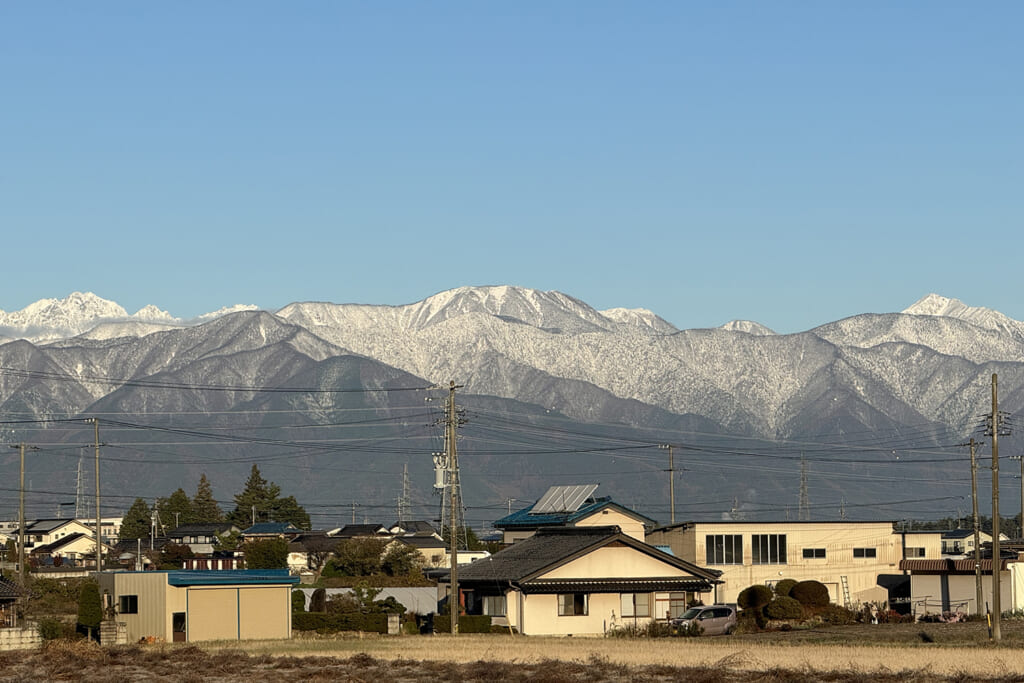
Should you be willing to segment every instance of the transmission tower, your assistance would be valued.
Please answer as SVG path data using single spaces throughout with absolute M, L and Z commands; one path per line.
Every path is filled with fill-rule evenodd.
M 410 515 L 410 497 L 409 493 L 410 487 L 408 472 L 408 462 L 403 467 L 402 492 L 397 502 L 398 525 L 402 525 L 407 521 Z
M 86 496 L 84 476 L 83 477 L 85 451 L 83 450 L 80 454 L 77 471 L 75 511 L 75 518 L 79 520 L 85 519 L 90 515 L 88 500 Z
M 799 506 L 798 519 L 801 521 L 810 521 L 810 508 L 807 479 L 807 465 L 805 457 L 801 453 L 801 472 L 799 498 Z

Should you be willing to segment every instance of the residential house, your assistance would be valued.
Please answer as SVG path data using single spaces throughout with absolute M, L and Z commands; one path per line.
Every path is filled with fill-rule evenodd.
M 450 544 L 434 535 L 426 535 L 415 534 L 395 537 L 394 542 L 404 543 L 418 549 L 423 560 L 423 568 L 430 569 L 450 568 L 451 564 Z M 491 555 L 485 550 L 458 550 L 458 565 L 462 566 Z
M 197 555 L 211 555 L 217 549 L 219 539 L 229 536 L 233 533 L 240 533 L 238 527 L 230 523 L 223 523 L 197 524 L 182 525 L 167 534 L 168 541 L 178 545 L 187 545 Z
M 76 532 L 67 535 L 63 535 L 50 543 L 36 546 L 31 550 L 30 559 L 36 564 L 52 565 L 56 567 L 65 566 L 71 567 L 86 563 L 95 564 L 96 545 L 92 535 Z M 101 553 L 108 558 L 113 549 L 104 543 L 101 547 Z
M 343 526 L 334 536 L 340 540 L 344 539 L 373 537 L 380 538 L 390 538 L 392 534 L 386 527 L 378 524 L 351 524 Z
M 837 521 L 827 522 L 793 521 L 766 522 L 717 520 L 704 522 L 687 522 L 661 527 L 648 534 L 648 542 L 659 545 L 668 545 L 676 556 L 705 568 L 721 571 L 721 584 L 716 588 L 716 602 L 735 602 L 740 591 L 754 584 L 772 585 L 782 579 L 816 580 L 826 585 L 832 601 L 843 605 L 854 606 L 866 602 L 890 600 L 890 590 L 906 582 L 899 569 L 905 541 L 913 548 L 924 548 L 925 557 L 938 557 L 941 547 L 938 537 L 918 537 L 893 533 L 893 521 Z
M 334 536 L 339 530 L 334 528 L 333 530 L 304 532 L 289 542 L 288 549 L 288 568 L 294 572 L 320 572 L 328 560 L 332 556 L 339 539 Z
M 11 628 L 15 627 L 17 622 L 16 611 L 16 603 L 22 594 L 22 589 L 15 583 L 0 575 L 0 628 Z
M 118 622 L 124 624 L 129 643 L 149 638 L 168 642 L 291 638 L 291 588 L 299 581 L 285 570 L 180 571 L 106 572 L 99 574 L 100 587 Z
M 26 524 L 25 535 L 25 546 L 27 550 L 43 545 L 47 545 L 72 534 L 79 534 L 92 538 L 93 534 L 93 528 L 78 520 L 72 519 L 39 519 Z M 17 538 L 17 530 L 14 534 Z
M 434 535 L 439 538 L 441 537 L 433 525 L 426 521 L 397 521 L 387 530 L 393 535 L 408 535 L 412 534 L 421 535 Z
M 267 539 L 280 538 L 290 541 L 304 532 L 290 523 L 274 522 L 267 522 L 265 523 L 257 523 L 245 529 L 240 532 L 243 542 L 248 542 Z
M 534 535 L 518 541 L 493 555 L 460 569 L 458 577 L 461 601 L 467 613 L 491 615 L 496 623 L 507 625 L 526 635 L 601 635 L 611 628 L 631 624 L 640 625 L 683 612 L 688 601 L 711 592 L 717 581 L 716 573 L 661 551 L 613 527 L 583 526 L 538 529 Z
M 494 522 L 493 526 L 503 532 L 503 543 L 508 544 L 530 537 L 540 529 L 559 527 L 616 526 L 624 533 L 640 541 L 644 541 L 648 530 L 655 527 L 656 521 L 614 502 L 608 497 L 593 497 L 598 485 L 553 486 L 533 505 L 505 516 Z
M 954 529 L 941 532 L 942 544 L 942 556 L 956 559 L 964 559 L 973 557 L 975 550 L 975 541 L 973 529 Z M 991 534 L 979 530 L 979 549 L 986 544 L 991 544 L 992 540 Z

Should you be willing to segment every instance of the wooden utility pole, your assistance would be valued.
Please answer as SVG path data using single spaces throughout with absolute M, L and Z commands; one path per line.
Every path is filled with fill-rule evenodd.
M 1000 430 L 998 406 L 998 394 L 997 375 L 993 372 L 992 379 L 992 517 L 993 522 L 992 565 L 992 638 L 995 642 L 1001 640 L 1000 618 L 1001 614 L 1001 593 L 1000 589 L 1001 559 L 999 497 L 998 435 Z
M 456 439 L 456 422 L 457 418 L 455 400 L 456 387 L 455 382 L 451 380 L 449 388 L 449 395 L 446 420 L 449 474 L 450 514 L 449 518 L 450 550 L 450 594 L 449 598 L 451 635 L 457 634 L 460 611 L 460 601 L 458 577 L 458 532 L 456 525 L 459 518 L 457 507 L 458 503 L 458 473 Z
M 969 442 L 970 450 L 972 493 L 974 552 L 976 587 L 976 612 L 979 616 L 984 614 L 983 590 L 980 559 L 980 536 L 977 487 L 976 442 L 972 437 Z
M 1014 456 L 1010 456 L 1009 460 L 1015 460 L 1020 462 L 1020 487 L 1021 501 L 1020 514 L 1018 528 L 1018 539 L 1024 539 L 1024 455 L 1018 455 Z

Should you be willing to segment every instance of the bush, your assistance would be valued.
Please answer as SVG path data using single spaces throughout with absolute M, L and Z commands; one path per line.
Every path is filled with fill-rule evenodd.
M 768 618 L 781 620 L 796 619 L 801 619 L 804 615 L 804 609 L 800 602 L 791 597 L 783 596 L 775 599 L 764 608 L 764 613 Z
M 58 619 L 44 618 L 39 621 L 38 626 L 40 637 L 45 641 L 55 640 L 60 638 L 67 637 L 68 631 L 64 623 Z
M 792 589 L 799 583 L 793 579 L 783 579 L 775 584 L 774 589 L 775 595 L 779 597 L 792 597 L 791 594 Z
M 319 633 L 331 633 L 343 631 L 361 631 L 366 632 L 387 633 L 387 616 L 383 614 L 364 614 L 357 612 L 353 612 L 331 614 L 309 612 L 292 614 L 292 625 L 294 630 L 301 631 L 315 631 Z
M 98 584 L 91 580 L 83 584 L 80 592 L 78 612 L 78 624 L 87 631 L 89 637 L 93 638 L 94 631 L 98 638 L 98 630 L 103 617 L 102 603 Z
M 458 623 L 460 633 L 491 633 L 491 617 L 488 615 L 460 615 Z M 450 633 L 451 624 L 450 615 L 436 615 L 434 618 L 434 631 L 441 634 L 446 633 Z
M 830 604 L 823 609 L 819 614 L 825 623 L 836 625 L 845 625 L 859 622 L 859 613 L 838 605 Z
M 825 585 L 820 582 L 814 580 L 800 581 L 794 586 L 790 592 L 790 596 L 798 601 L 803 605 L 807 607 L 824 607 L 830 604 L 830 599 L 828 589 Z
M 299 590 L 293 590 L 291 594 L 292 612 L 305 612 L 305 595 L 303 591 Z
M 744 610 L 752 610 L 759 611 L 771 601 L 773 596 L 771 589 L 762 584 L 756 584 L 747 588 L 740 592 L 737 599 L 737 603 L 740 608 Z

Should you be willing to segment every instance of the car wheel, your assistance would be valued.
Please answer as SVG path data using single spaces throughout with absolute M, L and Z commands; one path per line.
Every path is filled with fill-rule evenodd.
M 725 635 L 731 635 L 733 634 L 735 630 L 735 626 L 734 625 L 730 625 L 728 626 L 727 626 L 724 632 Z

